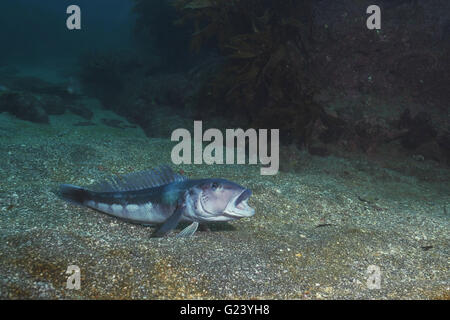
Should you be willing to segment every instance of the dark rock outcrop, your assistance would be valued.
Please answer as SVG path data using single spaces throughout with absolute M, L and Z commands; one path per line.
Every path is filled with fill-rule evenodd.
M 48 123 L 49 121 L 48 116 L 44 108 L 42 103 L 33 95 L 28 93 L 20 92 L 8 92 L 0 94 L 0 112 L 8 112 L 12 114 L 21 119 L 39 123 Z

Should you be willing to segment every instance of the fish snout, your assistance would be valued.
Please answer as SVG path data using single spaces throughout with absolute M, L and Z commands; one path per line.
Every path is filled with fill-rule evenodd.
M 255 209 L 249 206 L 248 201 L 253 192 L 249 189 L 245 189 L 233 199 L 229 203 L 224 212 L 225 215 L 229 216 L 234 219 L 249 217 L 253 216 L 255 213 Z

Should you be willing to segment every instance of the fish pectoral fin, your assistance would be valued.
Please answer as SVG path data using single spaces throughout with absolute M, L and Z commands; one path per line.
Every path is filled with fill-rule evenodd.
M 181 219 L 184 209 L 184 207 L 178 207 L 170 217 L 163 223 L 161 227 L 154 232 L 151 236 L 153 238 L 158 237 L 162 237 L 172 230 L 177 227 L 178 224 Z
M 193 235 L 196 231 L 199 225 L 199 223 L 198 222 L 194 222 L 188 226 L 181 231 L 181 232 L 176 235 L 176 238 L 187 237 L 189 237 Z

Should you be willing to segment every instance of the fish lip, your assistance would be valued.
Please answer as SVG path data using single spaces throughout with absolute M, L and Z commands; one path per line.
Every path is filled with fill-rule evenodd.
M 229 217 L 235 219 L 254 216 L 255 212 L 255 209 L 249 206 L 247 202 L 250 197 L 252 193 L 250 189 L 244 189 L 244 190 L 233 199 L 232 199 L 223 213 L 224 215 Z M 241 204 L 241 208 L 237 207 Z
M 237 206 L 242 202 L 249 199 L 252 194 L 252 191 L 249 189 L 244 189 L 239 196 L 235 199 L 234 204 L 236 206 Z

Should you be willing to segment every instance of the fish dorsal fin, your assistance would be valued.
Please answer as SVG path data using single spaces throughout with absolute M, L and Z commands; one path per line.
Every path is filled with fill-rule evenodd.
M 165 185 L 174 182 L 178 182 L 186 180 L 188 179 L 186 177 L 179 174 L 174 173 L 169 166 L 161 166 L 151 170 L 150 170 L 111 177 L 89 187 L 92 191 L 101 192 L 135 191 Z

